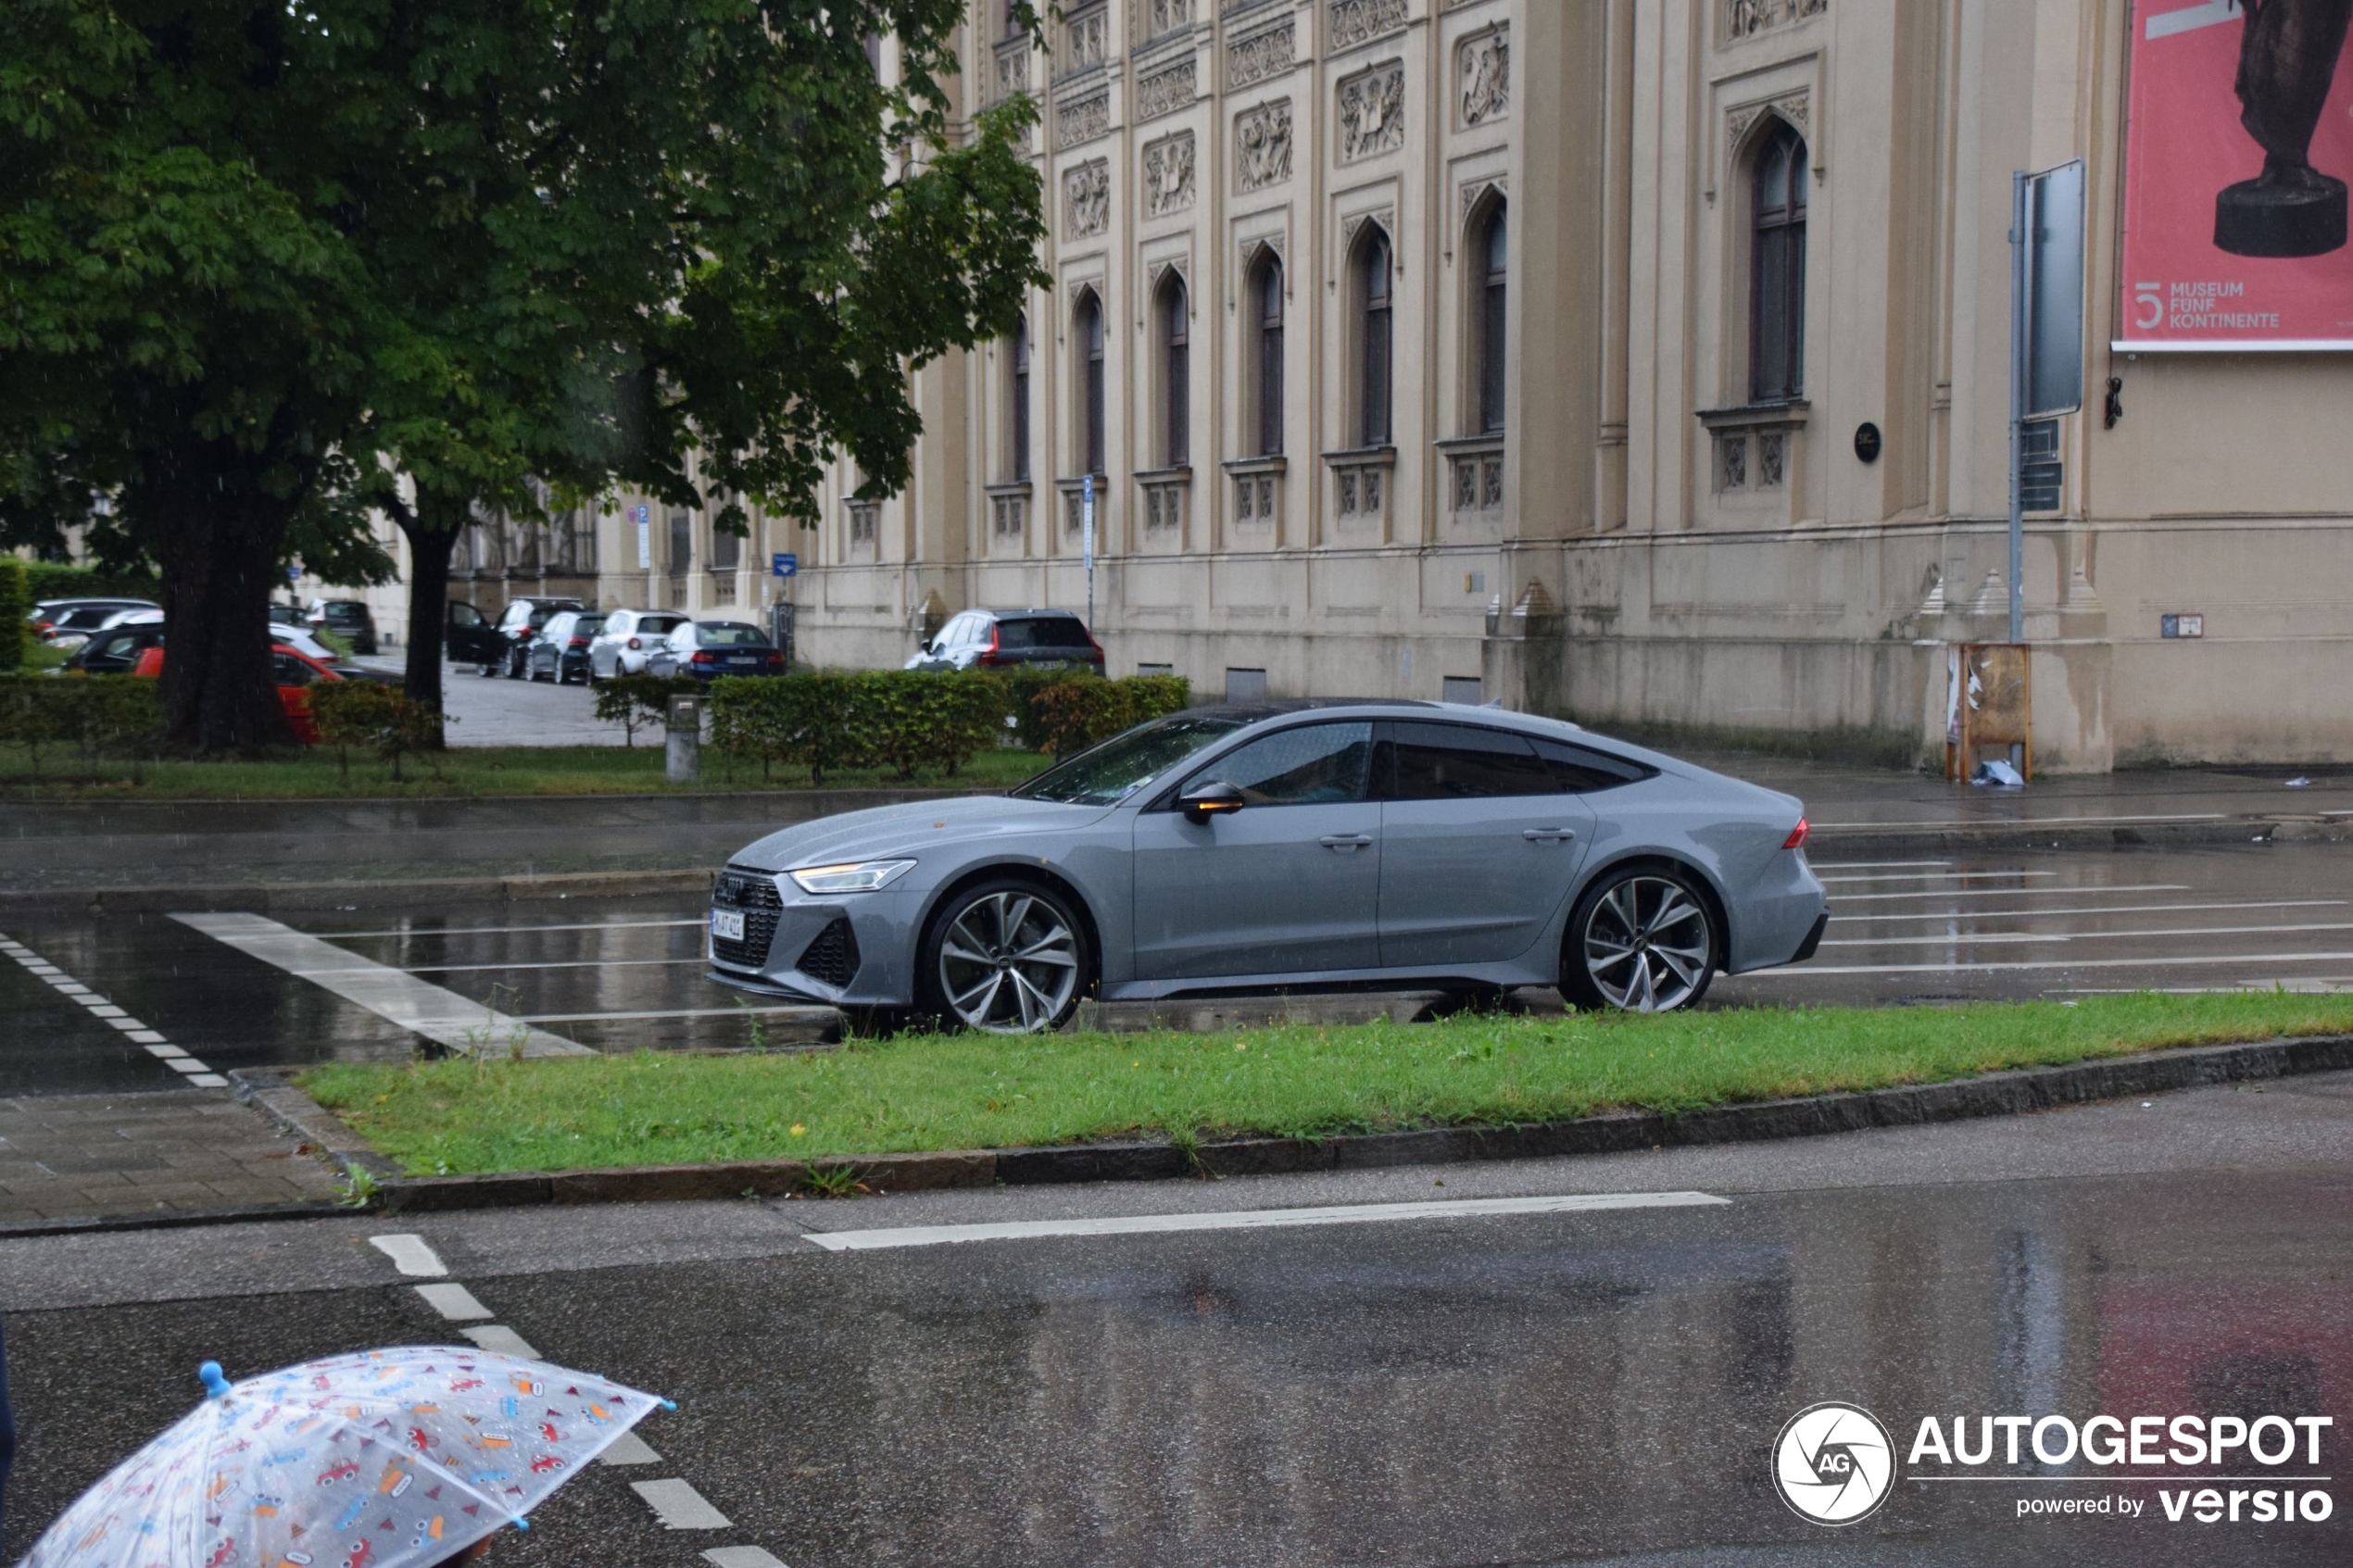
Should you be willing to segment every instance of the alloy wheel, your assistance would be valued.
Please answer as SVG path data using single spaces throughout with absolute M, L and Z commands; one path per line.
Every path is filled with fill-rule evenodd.
M 1013 1035 L 1035 1033 L 1052 1026 L 1066 1010 L 1079 983 L 1079 943 L 1067 920 L 1052 903 L 1034 894 L 1009 890 L 988 892 L 968 904 L 947 923 L 940 938 L 937 962 L 940 995 L 965 1027 L 990 1033 Z
M 1579 938 L 1583 963 L 1592 986 L 1609 1006 L 1632 1012 L 1662 1012 L 1680 1008 L 1704 989 L 1714 962 L 1713 935 L 1706 912 L 1692 891 L 1677 881 L 1662 876 L 1636 875 L 1617 884 L 1592 905 Z

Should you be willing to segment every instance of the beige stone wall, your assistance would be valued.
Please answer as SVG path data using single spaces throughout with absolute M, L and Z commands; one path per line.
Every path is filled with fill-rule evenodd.
M 2341 356 L 2113 355 L 2127 0 L 1113 0 L 1070 6 L 1052 56 L 995 39 L 975 4 L 975 100 L 1026 84 L 1047 106 L 1037 154 L 1052 210 L 1051 289 L 1033 298 L 1034 481 L 1012 486 L 1004 347 L 952 358 L 920 379 L 927 431 L 912 486 L 853 538 L 852 474 L 837 474 L 824 529 L 802 536 L 805 649 L 843 665 L 900 662 L 922 607 L 1086 603 L 1061 485 L 1078 474 L 1073 301 L 1093 289 L 1108 310 L 1108 447 L 1094 618 L 1115 672 L 1169 664 L 1214 696 L 1231 669 L 1262 670 L 1277 694 L 1441 696 L 1449 678 L 1482 680 L 1484 695 L 1593 720 L 1866 734 L 1885 750 L 1941 754 L 1946 645 L 2004 630 L 2010 170 L 2084 157 L 2090 174 L 2085 413 L 2062 420 L 2063 506 L 2028 520 L 2024 580 L 2042 765 L 2091 770 L 2140 761 L 2353 758 L 2353 516 L 2338 452 L 2353 409 L 2353 378 Z M 1748 411 L 1748 156 L 1777 122 L 1805 137 L 1808 206 L 1803 407 Z M 1379 509 L 1341 510 L 1353 363 L 1348 244 L 1370 221 L 1395 236 L 1395 448 Z M 1241 516 L 1231 462 L 1252 452 L 1243 281 L 1262 246 L 1285 265 L 1288 414 L 1275 517 Z M 1470 430 L 1468 215 L 1498 195 L 1511 204 L 1508 437 L 1496 449 L 1448 447 Z M 1173 272 L 1190 294 L 1191 464 L 1164 472 L 1151 290 Z M 1467 112 L 1466 50 L 1508 37 L 1509 102 Z M 1394 70 L 1396 123 L 1352 139 L 1342 100 Z M 1453 466 L 1493 459 L 1499 484 L 1458 508 Z M 2202 641 L 2161 640 L 2160 614 L 2203 613 Z M 2124 418 L 2107 429 L 2098 393 L 2120 378 Z M 1288 174 L 1263 132 L 1289 123 Z M 1876 462 L 1855 450 L 1863 422 L 1881 433 Z M 1740 483 L 1728 483 L 1725 443 L 1742 444 Z

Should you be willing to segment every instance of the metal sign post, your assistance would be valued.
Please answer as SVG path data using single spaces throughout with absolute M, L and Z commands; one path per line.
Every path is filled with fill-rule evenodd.
M 794 654 L 795 611 L 790 590 L 791 581 L 799 573 L 798 553 L 779 552 L 772 554 L 772 574 L 780 580 L 779 600 L 772 608 L 772 639 L 783 654 L 786 670 L 790 671 Z
M 1091 633 L 1095 622 L 1094 599 L 1096 494 L 1094 474 L 1088 473 L 1082 478 L 1082 558 L 1087 583 L 1087 624 Z

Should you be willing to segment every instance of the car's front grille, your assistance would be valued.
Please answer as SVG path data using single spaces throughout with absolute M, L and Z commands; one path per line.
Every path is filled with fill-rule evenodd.
M 860 968 L 861 956 L 849 923 L 846 917 L 834 920 L 812 940 L 801 955 L 796 968 L 801 972 L 837 989 L 846 988 Z
M 714 881 L 713 904 L 718 908 L 742 909 L 745 913 L 745 936 L 739 941 L 711 937 L 712 954 L 718 961 L 737 967 L 759 968 L 765 965 L 783 904 L 772 875 L 727 868 Z

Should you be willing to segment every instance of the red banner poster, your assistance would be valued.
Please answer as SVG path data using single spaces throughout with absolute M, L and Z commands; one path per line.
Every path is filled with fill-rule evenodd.
M 2353 249 L 2347 246 L 2347 181 L 2353 181 L 2353 67 L 2345 58 L 2353 0 L 2138 0 L 2133 7 L 2121 278 L 2116 347 L 2122 350 L 2301 350 L 2353 348 Z

